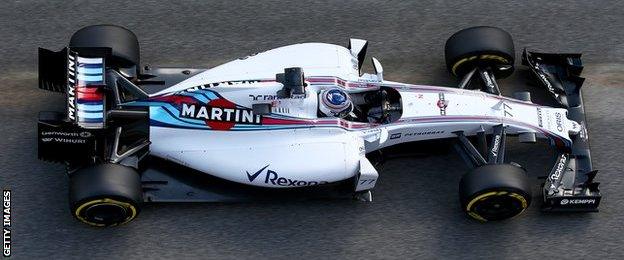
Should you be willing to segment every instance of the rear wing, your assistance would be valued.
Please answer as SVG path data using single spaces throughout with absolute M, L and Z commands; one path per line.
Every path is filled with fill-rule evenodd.
M 65 48 L 57 52 L 39 48 L 39 88 L 50 91 L 64 93 L 66 97 L 66 109 L 64 113 L 43 111 L 39 114 L 38 131 L 38 154 L 40 159 L 55 162 L 67 162 L 76 164 L 93 163 L 104 161 L 117 163 L 138 153 L 145 153 L 149 144 L 149 113 L 147 108 L 127 108 L 122 106 L 121 97 L 130 92 L 136 93 L 132 96 L 143 98 L 145 94 L 134 84 L 114 69 L 107 69 L 106 62 L 111 56 L 111 48 L 89 47 L 91 48 Z
M 594 181 L 597 171 L 593 169 L 590 150 L 585 113 L 581 91 L 584 78 L 580 77 L 583 68 L 580 54 L 564 54 L 531 52 L 524 49 L 522 56 L 522 64 L 529 67 L 532 75 L 539 85 L 544 86 L 560 106 L 567 109 L 567 117 L 579 123 L 581 128 L 577 134 L 571 136 L 572 145 L 568 147 L 559 147 L 559 155 L 551 171 L 546 180 L 543 188 L 544 198 L 543 209 L 547 211 L 597 211 L 602 196 L 598 188 L 599 183 Z
M 67 48 L 65 48 L 60 51 L 56 52 L 39 47 L 38 52 L 39 61 L 38 65 L 39 77 L 38 81 L 40 89 L 56 92 L 65 93 L 67 84 L 67 71 L 68 63 Z
M 39 88 L 46 90 L 63 93 L 67 95 L 67 119 L 83 128 L 92 129 L 96 129 L 103 128 L 105 123 L 106 105 L 106 95 L 103 93 L 106 86 L 106 70 L 105 61 L 111 52 L 110 48 L 65 48 L 60 51 L 56 52 L 41 48 L 39 48 Z

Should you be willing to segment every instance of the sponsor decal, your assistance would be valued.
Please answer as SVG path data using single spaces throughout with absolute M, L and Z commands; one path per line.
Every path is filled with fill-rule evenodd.
M 75 121 L 76 117 L 76 104 L 75 100 L 76 96 L 75 92 L 76 82 L 76 66 L 75 68 L 76 62 L 75 57 L 70 51 L 68 54 L 68 63 L 67 86 L 67 115 L 69 120 Z
M 567 154 L 562 154 L 559 158 L 553 172 L 550 177 L 551 182 L 557 182 L 561 177 L 566 167 L 568 159 L 566 155 Z
M 561 113 L 557 112 L 555 114 L 556 121 L 556 125 L 557 129 L 559 132 L 563 132 L 564 128 L 563 129 L 562 117 L 563 117 Z
M 560 95 L 556 93 L 556 91 L 552 84 L 546 75 L 542 72 L 540 68 L 539 63 L 535 63 L 535 65 L 533 66 L 537 75 L 542 82 L 550 93 L 553 95 L 556 100 L 559 100 L 559 97 Z
M 439 99 L 436 105 L 437 105 L 440 110 L 440 114 L 442 115 L 446 115 L 446 109 L 448 106 L 448 102 L 449 101 L 445 100 L 444 93 L 439 93 Z
M 549 91 L 557 96 L 559 95 L 555 94 L 555 90 L 554 88 L 546 76 L 546 75 L 541 72 L 538 71 L 538 75 Z M 537 68 L 539 68 L 538 66 Z
M 178 109 L 173 116 L 182 119 L 189 119 L 202 120 L 211 130 L 230 130 L 236 125 L 261 125 L 263 120 L 263 116 L 254 113 L 252 109 L 238 105 L 224 98 L 217 95 L 215 99 L 210 99 L 206 103 L 188 95 L 181 95 L 173 94 L 155 97 L 150 101 L 165 102 L 174 106 Z
M 491 150 L 492 155 L 496 157 L 498 156 L 498 152 L 500 147 L 501 137 L 501 135 L 495 135 L 494 137 L 494 141 L 493 146 Z
M 429 131 L 425 131 L 413 132 L 407 133 L 404 135 L 405 137 L 414 136 L 431 135 L 436 135 L 445 133 L 445 131 L 443 130 L 433 130 Z
M 401 135 L 403 134 L 399 133 L 394 133 L 396 134 L 392 134 L 390 137 L 390 139 L 396 139 L 401 138 Z
M 542 110 L 539 106 L 537 109 L 537 115 L 538 125 L 539 127 L 543 127 L 543 117 Z
M 251 174 L 248 172 L 246 172 L 248 177 L 249 181 L 252 182 L 258 177 L 258 175 L 262 173 L 269 165 L 266 165 L 266 166 L 255 172 L 256 173 Z
M 90 132 L 73 132 L 51 131 L 44 131 L 40 133 L 42 143 L 43 142 L 68 143 L 69 144 L 85 144 L 92 135 Z
M 181 103 L 180 118 L 187 118 L 204 120 L 208 126 L 216 130 L 229 130 L 236 124 L 247 124 L 260 125 L 262 119 L 261 115 L 255 115 L 252 109 L 240 108 L 233 103 L 224 99 L 215 99 L 204 105 L 195 103 Z
M 483 71 L 483 78 L 487 79 L 486 80 L 486 84 L 489 89 L 494 89 L 495 87 L 493 82 L 488 72 L 487 71 Z
M 579 205 L 590 204 L 594 204 L 596 203 L 596 199 L 591 199 L 587 198 L 589 199 L 563 199 L 560 201 L 560 205 Z
M 11 210 L 11 190 L 7 189 L 3 189 L 3 215 L 2 219 L 3 225 L 3 257 L 10 257 L 11 255 Z
M 312 186 L 324 184 L 329 183 L 326 181 L 307 181 L 292 179 L 285 177 L 281 176 L 275 171 L 268 169 L 269 165 L 267 165 L 257 171 L 251 173 L 247 171 L 246 173 L 250 183 L 252 183 L 257 180 L 262 181 L 266 184 L 277 186 L 288 187 L 299 187 Z M 264 178 L 257 178 L 263 175 L 264 171 Z
M 250 93 L 249 97 L 254 101 L 274 100 L 278 98 L 277 95 L 272 95 L 268 94 L 262 95 L 251 95 Z
M 378 134 L 382 131 L 381 130 L 380 128 L 370 128 L 372 129 L 368 129 L 362 130 L 362 133 L 365 135 L 374 134 Z

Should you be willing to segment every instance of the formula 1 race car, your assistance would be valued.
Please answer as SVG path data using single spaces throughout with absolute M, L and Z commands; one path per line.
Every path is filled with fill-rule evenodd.
M 445 56 L 449 72 L 461 80 L 456 88 L 404 84 L 385 80 L 380 62 L 372 57 L 375 74 L 361 73 L 368 43 L 363 40 L 351 39 L 347 47 L 321 43 L 295 44 L 244 57 L 210 69 L 141 67 L 137 36 L 127 29 L 111 25 L 86 26 L 72 35 L 68 47 L 57 52 L 39 48 L 39 88 L 66 94 L 67 108 L 64 112 L 40 112 L 38 127 L 38 157 L 43 160 L 64 163 L 69 177 L 69 200 L 72 214 L 81 221 L 96 226 L 110 226 L 128 222 L 136 217 L 143 202 L 234 201 L 298 197 L 343 197 L 369 201 L 379 175 L 370 159 L 377 151 L 397 144 L 427 140 L 453 140 L 459 153 L 471 167 L 458 184 L 461 208 L 470 216 L 481 221 L 508 219 L 523 212 L 531 203 L 531 186 L 524 168 L 507 160 L 505 154 L 506 137 L 513 134 L 519 142 L 535 142 L 538 138 L 550 140 L 558 156 L 542 187 L 542 208 L 546 211 L 597 211 L 601 198 L 591 161 L 583 103 L 580 90 L 583 81 L 580 54 L 559 54 L 522 51 L 522 64 L 527 66 L 536 83 L 548 91 L 556 104 L 552 107 L 533 104 L 529 92 L 516 92 L 512 98 L 502 96 L 496 80 L 510 75 L 514 70 L 515 53 L 511 35 L 496 27 L 472 27 L 455 33 L 446 41 Z

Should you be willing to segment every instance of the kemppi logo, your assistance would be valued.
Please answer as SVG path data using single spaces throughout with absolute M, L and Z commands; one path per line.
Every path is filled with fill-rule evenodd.
M 562 113 L 561 115 L 561 113 L 557 113 L 555 114 L 556 120 L 557 129 L 559 132 L 563 132 Z
M 596 199 L 562 199 L 560 202 L 561 205 L 575 205 L 590 204 L 594 204 L 596 203 Z

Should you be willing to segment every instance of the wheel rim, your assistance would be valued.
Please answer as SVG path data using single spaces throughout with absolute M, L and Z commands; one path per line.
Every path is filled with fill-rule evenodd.
M 502 65 L 510 63 L 511 62 L 507 59 L 499 55 L 491 54 L 483 54 L 479 55 L 476 55 L 464 58 L 457 61 L 451 66 L 451 73 L 456 76 L 458 76 L 460 66 L 463 64 L 472 62 L 483 61 L 490 61 L 495 62 Z
M 466 208 L 469 215 L 476 219 L 483 221 L 508 219 L 516 216 L 523 212 L 528 206 L 527 200 L 521 195 L 517 193 L 504 191 L 496 192 L 496 191 L 479 195 L 470 201 Z
M 87 220 L 94 222 L 106 224 L 119 223 L 123 222 L 127 216 L 127 212 L 125 208 L 121 206 L 114 204 L 103 203 L 91 206 L 85 209 L 85 216 Z
M 100 199 L 88 201 L 78 207 L 75 212 L 76 217 L 83 222 L 95 226 L 112 226 L 125 223 L 135 218 L 137 212 L 136 207 L 129 203 L 107 198 L 103 199 Z

